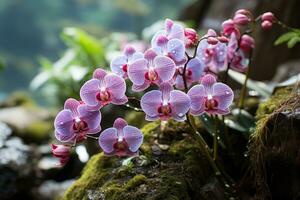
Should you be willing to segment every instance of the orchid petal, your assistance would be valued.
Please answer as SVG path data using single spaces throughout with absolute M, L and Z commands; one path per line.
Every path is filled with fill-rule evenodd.
M 121 118 L 117 118 L 114 122 L 113 127 L 117 129 L 117 130 L 121 130 L 126 126 L 128 125 L 126 121 L 125 120 Z
M 145 59 L 139 59 L 133 62 L 133 63 L 129 65 L 128 70 L 128 74 L 129 78 L 134 84 L 138 85 L 142 85 L 145 81 L 145 74 L 148 70 L 147 64 L 148 64 L 147 60 Z
M 173 61 L 179 62 L 183 60 L 185 56 L 185 47 L 184 42 L 178 39 L 171 39 L 167 44 L 167 51 L 168 51 L 171 58 L 175 60 Z
M 205 104 L 205 99 L 206 95 L 205 88 L 203 85 L 195 85 L 187 93 L 191 100 L 191 114 L 195 115 L 199 115 L 203 113 L 205 108 L 204 102 Z
M 103 151 L 107 154 L 112 153 L 115 149 L 114 150 L 114 145 L 115 143 L 118 139 L 117 129 L 115 128 L 109 128 L 107 129 L 106 129 L 100 134 L 99 139 L 99 144 Z
M 225 110 L 232 104 L 234 96 L 233 93 L 232 89 L 228 86 L 222 83 L 215 83 L 213 86 L 213 98 L 217 99 L 218 103 L 218 108 L 222 110 Z
M 107 72 L 104 70 L 100 68 L 96 69 L 93 73 L 93 78 L 100 80 L 104 79 L 105 75 L 106 77 Z
M 107 76 L 106 74 L 104 81 L 105 79 L 106 87 L 106 88 L 114 98 L 120 98 L 124 96 L 126 91 L 126 85 L 124 79 L 119 76 L 112 74 L 108 74 Z
M 99 125 L 101 121 L 101 114 L 99 110 L 93 111 L 89 110 L 89 107 L 85 105 L 82 105 L 78 107 L 78 111 L 80 115 L 80 119 L 86 122 L 88 126 L 88 129 L 91 130 L 96 129 Z
M 93 107 L 98 105 L 98 101 L 96 97 L 98 92 L 100 91 L 100 85 L 99 80 L 94 78 L 88 81 L 81 87 L 80 92 L 80 96 L 83 101 L 88 105 Z
M 136 92 L 140 92 L 145 90 L 146 89 L 150 86 L 150 84 L 147 80 L 147 82 L 143 82 L 145 83 L 141 85 L 137 85 L 133 84 L 132 87 L 132 91 Z
M 127 60 L 126 56 L 119 56 L 114 59 L 112 61 L 110 65 L 111 71 L 115 73 L 120 76 L 123 76 L 125 72 L 123 71 L 122 66 L 126 64 L 127 64 Z
M 157 90 L 153 90 L 149 92 L 145 93 L 141 99 L 141 107 L 146 114 L 147 115 L 150 117 L 154 117 L 158 116 L 158 108 L 161 106 L 162 102 L 162 92 Z
M 78 113 L 77 108 L 80 104 L 80 102 L 73 98 L 69 98 L 65 101 L 64 105 L 64 109 L 67 109 L 71 111 L 72 112 L 72 116 L 74 117 L 78 116 Z
M 72 130 L 73 124 L 73 119 L 72 112 L 69 110 L 65 109 L 65 110 L 60 111 L 57 115 L 54 121 L 55 133 L 56 138 L 60 141 L 63 142 L 65 142 L 71 140 L 75 135 L 73 129 Z
M 124 138 L 128 145 L 128 147 L 131 152 L 135 152 L 138 151 L 138 150 L 141 145 L 143 141 L 143 135 L 139 129 L 135 127 L 131 126 L 125 126 L 123 130 L 124 136 Z
M 191 101 L 188 95 L 181 91 L 177 90 L 174 90 L 170 92 L 170 98 L 169 102 L 171 106 L 172 110 L 172 116 L 177 119 L 178 119 L 182 118 L 183 120 L 185 114 L 187 113 L 190 108 Z
M 155 69 L 160 79 L 164 82 L 168 81 L 172 79 L 175 73 L 176 69 L 175 64 L 173 60 L 165 56 L 156 56 L 154 60 Z

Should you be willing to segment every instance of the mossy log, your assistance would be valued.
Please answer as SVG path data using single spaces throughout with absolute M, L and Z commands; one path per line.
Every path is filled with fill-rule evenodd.
M 140 156 L 130 159 L 114 157 L 107 157 L 100 153 L 92 157 L 84 169 L 80 178 L 68 189 L 63 197 L 64 200 L 82 199 L 129 200 L 161 200 L 159 199 L 168 200 L 214 199 L 226 199 L 224 190 L 214 176 L 209 165 L 201 153 L 193 138 L 189 135 L 190 129 L 185 123 L 178 123 L 170 120 L 166 125 L 159 122 L 148 123 L 142 130 L 144 134 L 144 143 L 141 148 Z
M 257 199 L 296 199 L 300 198 L 300 115 L 300 101 L 299 86 L 295 87 L 292 87 L 280 89 L 266 102 L 261 104 L 257 112 L 257 116 L 258 120 L 256 129 L 251 138 L 250 152 L 253 172 L 254 172 L 256 187 L 256 195 Z

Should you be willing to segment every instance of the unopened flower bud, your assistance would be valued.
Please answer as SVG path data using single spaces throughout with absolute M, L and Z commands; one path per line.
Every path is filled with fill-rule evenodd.
M 252 18 L 252 15 L 250 11 L 245 9 L 240 9 L 236 11 L 235 14 L 236 15 L 240 14 L 248 16 L 250 18 Z
M 59 166 L 64 166 L 68 161 L 70 157 L 71 147 L 66 145 L 58 145 L 52 144 L 52 153 L 54 157 L 58 158 L 60 163 L 59 162 Z
M 235 24 L 240 25 L 246 25 L 250 22 L 250 18 L 247 16 L 243 14 L 238 14 L 234 16 L 233 20 Z
M 196 31 L 197 30 L 195 30 L 191 28 L 185 28 L 184 32 L 186 44 L 186 47 L 190 47 L 196 44 L 198 40 L 198 35 Z
M 268 30 L 272 27 L 273 23 L 270 21 L 266 20 L 262 22 L 261 25 L 264 30 Z
M 220 36 L 216 38 L 222 43 L 228 43 L 229 41 L 230 40 L 226 37 L 224 36 Z
M 261 18 L 263 22 L 264 21 L 268 21 L 272 22 L 276 21 L 276 18 L 272 12 L 267 12 L 263 14 Z
M 245 51 L 245 52 L 249 52 L 250 50 L 255 48 L 255 42 L 253 38 L 254 37 L 252 37 L 248 35 L 243 35 L 240 40 L 240 44 L 239 44 L 241 49 Z
M 208 37 L 207 42 L 209 44 L 214 45 L 218 43 L 220 41 L 215 37 Z

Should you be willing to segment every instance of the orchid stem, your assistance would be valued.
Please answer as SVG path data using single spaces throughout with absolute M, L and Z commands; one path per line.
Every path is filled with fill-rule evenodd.
M 213 158 L 215 162 L 217 160 L 218 150 L 218 117 L 216 114 L 214 117 L 215 121 L 214 119 L 214 126 L 213 141 Z
M 86 135 L 87 138 L 92 138 L 90 139 L 98 140 L 100 138 L 89 135 Z
M 239 107 L 240 113 L 243 108 L 244 108 L 244 104 L 247 88 L 247 82 L 249 78 L 251 64 L 252 58 L 252 50 L 250 53 L 249 59 L 249 63 L 246 71 L 246 75 L 242 88 L 240 97 L 239 102 Z

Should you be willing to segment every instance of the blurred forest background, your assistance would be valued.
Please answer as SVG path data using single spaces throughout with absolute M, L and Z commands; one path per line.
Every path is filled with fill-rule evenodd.
M 103 38 L 114 32 L 133 32 L 140 36 L 143 28 L 148 26 L 157 21 L 167 17 L 172 18 L 176 18 L 180 10 L 193 0 L 167 0 L 163 1 L 157 0 L 146 1 L 134 0 L 127 1 L 119 0 L 103 0 L 99 1 L 91 0 L 38 0 L 1 0 L 0 5 L 0 62 L 2 70 L 0 74 L 0 99 L 3 99 L 9 93 L 16 90 L 28 90 L 29 84 L 32 79 L 39 71 L 40 66 L 49 61 L 57 60 L 63 53 L 66 47 L 65 40 L 61 33 L 65 27 L 77 27 L 87 32 L 97 38 Z

